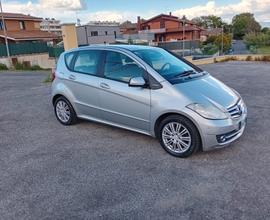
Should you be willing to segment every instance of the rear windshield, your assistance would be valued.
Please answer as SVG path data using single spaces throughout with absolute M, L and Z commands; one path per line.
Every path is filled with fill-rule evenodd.
M 68 69 L 71 69 L 72 67 L 72 61 L 75 55 L 75 53 L 73 52 L 69 53 L 68 52 L 65 56 L 65 62 Z

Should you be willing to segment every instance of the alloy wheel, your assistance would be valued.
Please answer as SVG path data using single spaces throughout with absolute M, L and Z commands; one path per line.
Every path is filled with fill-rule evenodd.
M 56 112 L 57 116 L 61 122 L 62 121 L 63 123 L 67 123 L 70 119 L 71 114 L 70 109 L 67 103 L 61 100 L 57 102 L 56 107 Z
M 192 141 L 191 135 L 188 129 L 182 124 L 178 122 L 170 122 L 163 127 L 162 132 L 162 139 L 165 146 L 171 151 L 175 153 L 183 153 L 185 152 L 191 147 Z

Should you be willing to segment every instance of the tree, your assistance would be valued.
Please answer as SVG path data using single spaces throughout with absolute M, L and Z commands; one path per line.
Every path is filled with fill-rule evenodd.
M 254 47 L 269 46 L 270 44 L 270 34 L 264 33 L 254 34 L 256 33 L 250 33 L 245 35 L 244 40 L 246 44 L 248 47 L 249 49 L 251 46 Z
M 221 35 L 222 34 L 215 36 L 211 36 L 207 38 L 207 40 L 203 43 L 202 47 L 205 52 L 205 49 L 209 51 L 210 50 L 214 51 L 213 52 L 213 53 L 217 52 L 218 50 L 221 51 L 223 47 L 223 52 L 228 52 L 231 48 L 231 41 L 232 39 L 230 34 L 225 34 Z M 222 39 L 223 36 L 223 41 Z M 223 46 L 222 45 L 223 43 Z M 216 51 L 215 50 L 216 48 Z
M 265 34 L 270 34 L 270 28 L 266 27 L 265 27 L 263 28 L 262 28 L 261 32 Z
M 196 17 L 191 20 L 197 25 L 206 29 L 221 28 L 223 27 L 224 31 L 224 33 L 230 33 L 232 29 L 231 25 L 228 24 L 221 19 L 223 18 L 213 15 L 208 15 L 210 16 L 206 16 Z
M 221 17 L 216 16 L 214 15 L 211 15 L 207 16 L 202 16 L 193 18 L 192 20 L 195 24 L 199 26 L 207 29 L 210 28 L 221 28 L 224 22 L 222 21 Z
M 257 33 L 261 31 L 261 27 L 259 23 L 255 20 L 254 15 L 250 13 L 242 13 L 233 17 L 232 21 L 232 25 L 234 37 L 236 39 L 243 39 L 244 36 L 249 33 Z
M 215 40 L 214 43 L 217 47 L 218 45 L 219 50 L 222 50 L 222 42 L 223 44 L 223 52 L 227 52 L 231 49 L 231 45 L 232 39 L 230 34 L 225 34 L 222 36 L 223 35 L 218 35 Z M 222 39 L 223 37 L 223 41 Z

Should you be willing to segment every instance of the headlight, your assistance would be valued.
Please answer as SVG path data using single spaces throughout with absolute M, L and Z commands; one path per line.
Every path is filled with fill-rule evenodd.
M 211 104 L 207 106 L 201 104 L 195 103 L 187 106 L 187 108 L 188 108 L 194 111 L 203 117 L 209 119 L 216 119 L 214 120 L 221 119 L 225 119 L 229 118 L 227 116 L 223 111 Z

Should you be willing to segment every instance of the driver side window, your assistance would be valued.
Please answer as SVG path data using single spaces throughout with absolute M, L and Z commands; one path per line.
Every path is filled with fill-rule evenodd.
M 104 70 L 104 77 L 110 79 L 122 82 L 128 83 L 131 78 L 136 77 L 143 77 L 144 75 L 144 70 L 136 64 L 136 62 L 127 56 L 118 52 L 108 51 L 106 55 Z

